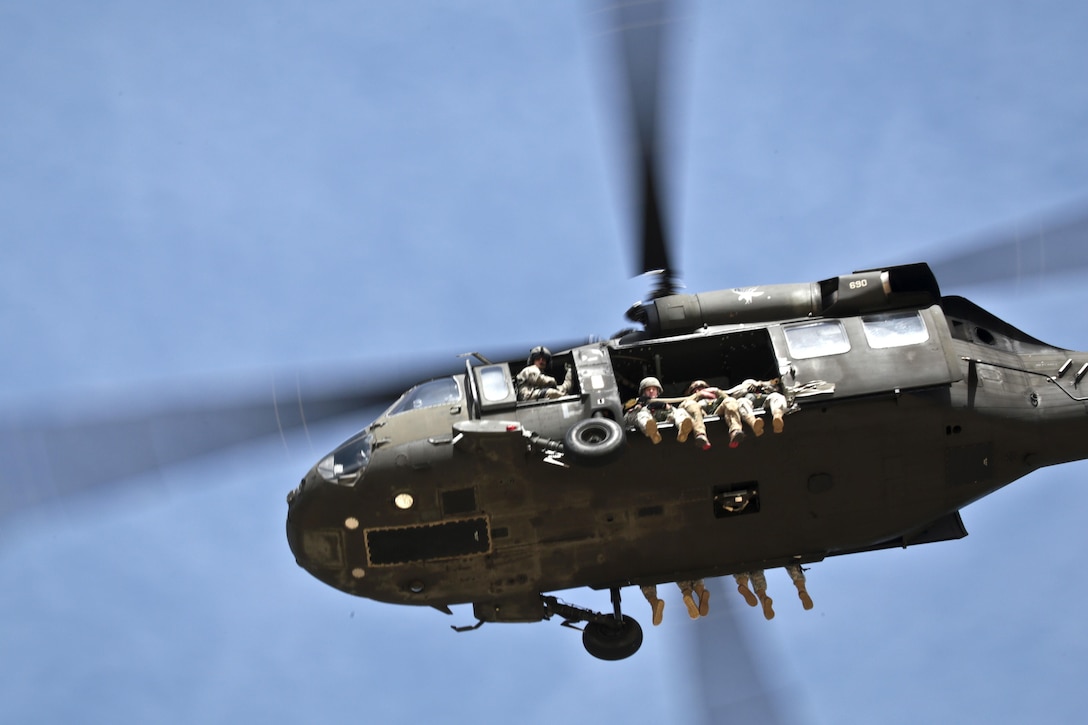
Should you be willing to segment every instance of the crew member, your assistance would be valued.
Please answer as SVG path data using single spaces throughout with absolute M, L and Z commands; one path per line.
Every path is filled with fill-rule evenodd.
M 546 347 L 539 346 L 532 348 L 528 356 L 526 366 L 517 376 L 515 382 L 519 400 L 537 400 L 558 398 L 569 394 L 572 386 L 572 369 L 568 364 L 564 382 L 560 384 L 545 372 L 551 361 L 551 353 Z
M 761 603 L 765 618 L 770 621 L 775 615 L 773 608 L 773 601 L 767 594 L 767 585 L 764 570 L 756 570 L 751 572 L 742 573 L 734 575 L 739 591 L 749 606 L 754 607 Z M 805 576 L 800 564 L 790 564 L 785 567 L 796 589 L 804 610 L 810 610 L 814 607 L 813 602 L 807 590 Z M 748 587 L 749 579 L 755 589 L 754 594 Z
M 710 593 L 705 587 L 703 580 L 690 580 L 678 581 L 677 583 L 682 593 L 683 602 L 684 601 L 691 619 L 696 619 L 702 616 L 707 616 L 709 609 L 709 603 Z M 698 603 L 694 600 L 697 595 Z
M 729 427 L 730 441 L 728 445 L 732 448 L 736 448 L 744 436 L 742 429 L 739 402 L 718 388 L 709 386 L 707 382 L 702 380 L 695 380 L 690 384 L 685 393 L 687 397 L 679 403 L 680 407 L 692 417 L 695 440 L 704 451 L 711 448 L 703 419 L 705 415 L 718 415 Z
M 709 592 L 705 587 L 703 580 L 686 580 L 677 582 L 690 617 L 694 619 L 707 615 L 709 610 Z M 652 624 L 657 627 L 662 622 L 665 603 L 658 595 L 656 585 L 641 585 L 640 589 L 652 608 Z
M 634 425 L 656 445 L 663 439 L 658 431 L 658 422 L 672 422 L 677 428 L 677 441 L 682 443 L 686 441 L 693 429 L 692 417 L 685 411 L 666 402 L 655 399 L 660 397 L 662 390 L 660 381 L 654 377 L 646 377 L 640 382 L 638 398 L 628 405 L 625 419 L 629 425 Z
M 764 431 L 764 421 L 753 414 L 756 408 L 762 408 L 771 415 L 774 433 L 781 433 L 784 428 L 784 416 L 788 406 L 787 398 L 778 389 L 778 380 L 761 381 L 747 379 L 724 392 L 739 404 L 739 415 L 758 438 Z

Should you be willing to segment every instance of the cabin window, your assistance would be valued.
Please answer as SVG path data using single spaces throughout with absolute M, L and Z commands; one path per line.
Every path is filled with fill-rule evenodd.
M 866 316 L 862 318 L 863 329 L 867 340 L 870 347 L 875 349 L 890 348 L 917 344 L 927 341 L 929 337 L 925 323 L 919 312 L 901 312 Z
M 791 355 L 798 359 L 818 357 L 845 353 L 850 350 L 850 344 L 841 322 L 834 320 L 822 320 L 823 321 L 788 326 L 783 328 Z
M 486 402 L 497 402 L 506 400 L 510 395 L 506 374 L 503 366 L 491 366 L 480 369 L 479 377 L 481 385 L 481 391 L 483 398 Z
M 461 398 L 460 389 L 455 379 L 451 377 L 431 381 L 417 385 L 402 396 L 401 400 L 390 409 L 388 415 L 392 416 L 406 411 L 459 402 Z

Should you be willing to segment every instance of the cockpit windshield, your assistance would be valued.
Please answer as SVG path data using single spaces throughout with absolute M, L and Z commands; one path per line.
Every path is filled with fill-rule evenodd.
M 456 378 L 450 377 L 430 381 L 417 385 L 404 394 L 389 410 L 386 415 L 393 416 L 406 411 L 455 403 L 461 401 L 461 390 Z

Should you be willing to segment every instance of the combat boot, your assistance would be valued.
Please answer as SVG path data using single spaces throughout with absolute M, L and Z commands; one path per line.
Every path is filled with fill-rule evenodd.
M 756 597 L 748 587 L 746 583 L 744 584 L 738 584 L 737 590 L 743 597 L 746 603 L 751 607 L 755 607 L 758 605 L 758 601 Z
M 709 611 L 709 605 L 710 593 L 701 581 L 696 584 L 695 589 L 696 592 L 699 596 L 699 602 L 698 609 L 700 616 L 707 616 Z
M 652 620 L 653 626 L 657 626 L 661 624 L 663 617 L 663 612 L 665 605 L 664 599 L 656 599 L 652 604 L 652 614 L 653 612 Z
M 683 592 L 683 599 L 689 615 L 691 619 L 697 619 L 700 615 L 699 606 L 695 603 L 691 589 Z
M 813 602 L 805 587 L 799 584 L 797 587 L 799 597 L 805 610 L 810 610 L 814 607 Z
M 761 589 L 757 589 L 755 593 L 762 605 L 763 612 L 765 619 L 770 620 L 774 619 L 775 614 L 773 610 L 773 600 L 766 594 L 766 590 Z
M 750 428 L 756 437 L 762 436 L 764 430 L 764 424 L 762 418 L 755 415 L 750 405 L 743 401 L 739 407 L 739 412 L 742 422 Z
M 678 427 L 677 442 L 685 443 L 693 429 L 693 422 L 691 418 L 685 417 L 681 421 Z
M 651 418 L 645 423 L 644 430 L 645 435 L 650 438 L 654 445 L 661 443 L 662 437 L 658 431 L 657 422 L 655 419 Z

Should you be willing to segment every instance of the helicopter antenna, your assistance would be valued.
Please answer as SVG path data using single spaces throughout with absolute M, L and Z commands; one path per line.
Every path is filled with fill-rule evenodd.
M 473 357 L 480 361 L 482 364 L 489 365 L 493 364 L 491 360 L 490 360 L 479 352 L 475 351 L 471 352 L 461 353 L 457 355 L 458 358 L 465 359 L 471 357 Z

